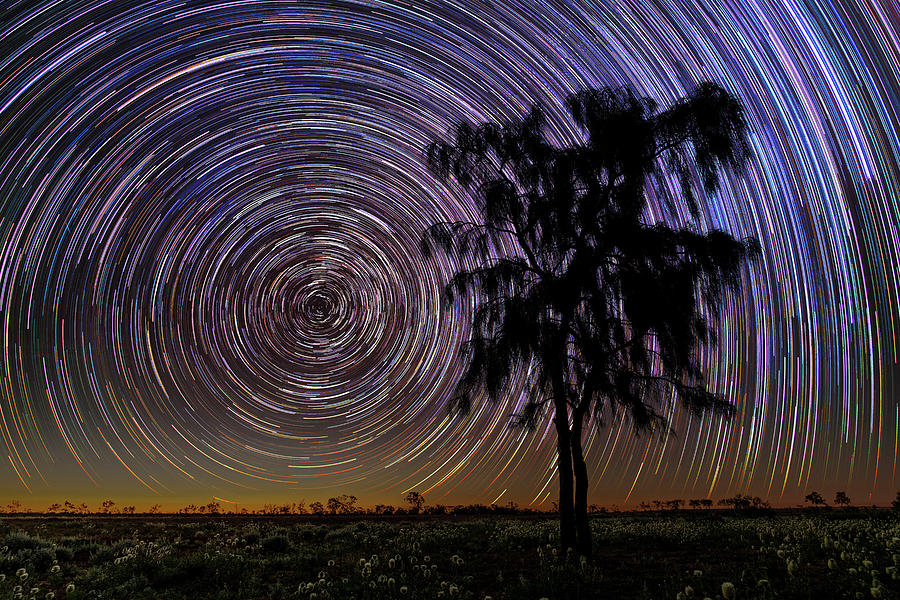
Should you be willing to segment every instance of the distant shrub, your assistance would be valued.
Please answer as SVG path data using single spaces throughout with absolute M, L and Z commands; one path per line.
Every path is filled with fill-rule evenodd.
M 13 553 L 7 553 L 0 556 L 0 572 L 16 571 L 20 568 L 23 568 L 30 573 L 43 574 L 47 572 L 52 565 L 56 555 L 47 548 L 37 548 L 35 549 L 26 549 Z
M 74 558 L 74 551 L 66 546 L 60 546 L 55 548 L 55 552 L 56 560 L 62 563 L 65 562 L 71 562 Z
M 8 547 L 8 552 L 13 553 L 23 550 L 29 550 L 49 546 L 49 544 L 37 537 L 33 537 L 23 532 L 16 532 L 6 536 L 0 545 Z
M 76 555 L 81 555 L 80 560 L 85 559 L 97 554 L 101 549 L 101 545 L 90 538 L 84 537 L 65 537 L 60 540 L 60 545 L 70 550 Z
M 285 553 L 291 550 L 291 544 L 288 538 L 283 535 L 273 535 L 262 540 L 262 548 L 266 551 L 272 553 Z
M 96 552 L 92 553 L 91 560 L 92 564 L 99 565 L 114 561 L 118 556 L 115 548 L 107 546 L 99 547 Z
M 44 547 L 24 552 L 23 553 L 27 558 L 28 565 L 25 568 L 31 567 L 32 572 L 42 574 L 47 572 L 53 564 L 56 559 L 56 553 L 49 548 Z
M 325 536 L 330 530 L 326 527 L 314 525 L 303 524 L 296 527 L 295 532 L 296 537 L 306 541 L 317 539 L 324 539 Z
M 204 557 L 200 557 L 196 555 L 190 555 L 181 560 L 173 561 L 168 561 L 159 567 L 155 574 L 156 583 L 163 587 L 189 587 L 204 579 L 209 569 L 209 562 Z
M 344 543 L 359 535 L 359 532 L 366 532 L 366 528 L 358 528 L 355 523 L 347 526 L 335 528 L 327 532 L 323 538 L 324 542 L 333 544 L 336 543 Z
M 248 545 L 254 545 L 259 543 L 261 537 L 259 532 L 254 530 L 246 533 L 243 537 Z

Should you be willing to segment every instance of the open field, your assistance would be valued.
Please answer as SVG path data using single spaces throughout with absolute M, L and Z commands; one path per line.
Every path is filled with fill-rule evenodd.
M 900 518 L 890 513 L 799 515 L 744 517 L 713 510 L 712 514 L 601 516 L 593 520 L 595 562 L 557 555 L 556 544 L 557 523 L 550 517 L 510 518 L 341 518 L 216 516 L 8 517 L 0 518 L 0 599 L 195 599 L 379 599 L 402 598 L 516 599 L 643 598 L 647 599 L 716 598 L 900 598 Z

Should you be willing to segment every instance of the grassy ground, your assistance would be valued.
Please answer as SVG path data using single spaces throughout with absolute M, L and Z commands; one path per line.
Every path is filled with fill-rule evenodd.
M 715 513 L 709 514 L 606 516 L 593 519 L 594 562 L 557 553 L 557 523 L 551 518 L 424 519 L 404 518 L 321 519 L 294 517 L 5 517 L 0 520 L 0 599 L 250 599 L 357 600 L 405 598 L 420 600 L 439 598 L 515 600 L 610 598 L 662 599 L 839 598 L 900 598 L 900 520 L 892 514 L 743 517 Z

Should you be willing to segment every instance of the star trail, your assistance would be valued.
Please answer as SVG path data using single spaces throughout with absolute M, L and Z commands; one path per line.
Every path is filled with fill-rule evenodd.
M 457 185 L 440 182 L 427 171 L 423 149 L 457 121 L 502 121 L 520 116 L 536 101 L 546 107 L 555 141 L 577 139 L 562 99 L 585 86 L 627 85 L 666 106 L 704 80 L 719 82 L 747 107 L 753 155 L 745 174 L 726 173 L 721 192 L 706 201 L 703 224 L 761 240 L 763 258 L 746 269 L 743 293 L 726 304 L 720 346 L 706 354 L 711 386 L 737 404 L 735 419 L 691 418 L 673 398 L 668 409 L 677 436 L 634 436 L 626 420 L 591 430 L 587 443 L 594 502 L 620 504 L 661 497 L 715 497 L 749 491 L 778 504 L 799 502 L 808 489 L 846 489 L 856 502 L 886 502 L 898 487 L 900 288 L 900 147 L 900 6 L 892 0 L 804 0 L 563 2 L 559 1 L 103 2 L 5 2 L 0 27 L 0 448 L 0 498 L 142 498 L 148 503 L 178 498 L 316 500 L 339 492 L 400 505 L 404 492 L 417 489 L 432 503 L 507 502 L 548 506 L 556 493 L 554 441 L 550 427 L 531 434 L 509 427 L 511 413 L 526 400 L 513 388 L 504 403 L 477 402 L 470 417 L 451 417 L 445 406 L 462 367 L 457 351 L 469 332 L 467 306 L 448 310 L 440 288 L 460 265 L 443 256 L 423 257 L 419 237 L 436 220 L 475 218 L 475 204 Z M 651 218 L 677 218 L 653 200 Z

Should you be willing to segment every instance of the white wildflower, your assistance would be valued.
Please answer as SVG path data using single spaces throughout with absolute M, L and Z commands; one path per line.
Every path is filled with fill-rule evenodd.
M 732 582 L 724 582 L 721 586 L 722 596 L 727 600 L 734 600 L 736 596 L 736 592 L 735 587 Z

